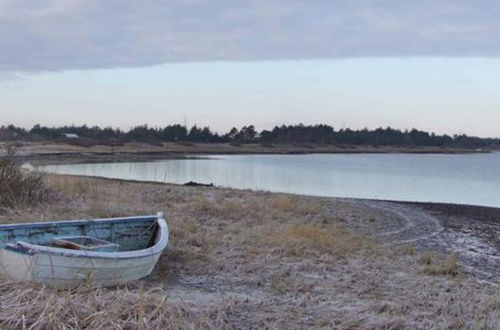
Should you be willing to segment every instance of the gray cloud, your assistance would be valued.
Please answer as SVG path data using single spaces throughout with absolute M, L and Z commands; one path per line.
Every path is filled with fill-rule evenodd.
M 500 2 L 484 0 L 422 0 L 418 1 L 386 0 L 171 0 L 156 1 L 142 0 L 48 0 L 42 1 L 0 0 L 0 71 L 34 71 L 144 66 L 177 61 L 201 61 L 228 60 L 245 61 L 275 59 L 338 58 L 370 56 L 500 56 Z

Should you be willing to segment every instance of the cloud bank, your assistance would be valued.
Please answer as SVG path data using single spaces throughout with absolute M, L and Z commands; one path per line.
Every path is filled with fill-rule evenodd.
M 372 56 L 500 56 L 500 2 L 483 0 L 425 0 L 415 1 L 393 0 L 151 0 L 0 0 L 0 71 L 35 71 L 146 66 L 168 62 L 209 61 L 221 60 L 244 61 L 283 59 L 344 58 Z

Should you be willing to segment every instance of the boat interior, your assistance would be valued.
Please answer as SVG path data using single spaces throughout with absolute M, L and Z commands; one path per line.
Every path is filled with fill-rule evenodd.
M 154 245 L 156 234 L 158 227 L 156 215 L 146 217 L 122 218 L 113 219 L 91 220 L 64 221 L 37 223 L 4 225 L 0 225 L 0 249 L 9 243 L 23 242 L 36 245 L 49 246 L 68 249 L 109 252 L 118 251 L 131 251 L 144 249 Z

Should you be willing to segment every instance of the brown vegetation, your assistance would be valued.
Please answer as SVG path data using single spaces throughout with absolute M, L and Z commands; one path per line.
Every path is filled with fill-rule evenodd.
M 446 257 L 437 255 L 439 254 L 431 251 L 427 252 L 420 257 L 420 263 L 424 265 L 424 272 L 429 275 L 448 275 L 455 276 L 459 275 L 460 268 L 457 262 L 456 256 L 452 255 Z
M 303 257 L 310 255 L 327 254 L 339 257 L 345 257 L 357 252 L 371 249 L 375 246 L 367 237 L 353 234 L 339 226 L 325 225 L 321 226 L 306 224 L 292 225 L 285 228 L 281 228 L 270 235 L 269 240 L 277 245 L 284 250 L 285 254 L 290 256 Z
M 360 145 L 356 146 L 348 145 L 300 144 L 286 143 L 260 144 L 244 143 L 197 143 L 182 141 L 176 142 L 158 143 L 134 142 L 120 143 L 113 141 L 98 141 L 90 142 L 78 139 L 72 140 L 67 139 L 58 143 L 54 142 L 25 142 L 19 143 L 19 157 L 23 157 L 31 162 L 38 163 L 70 163 L 92 161 L 141 161 L 183 156 L 189 154 L 199 155 L 210 154 L 289 154 L 312 153 L 463 153 L 478 152 L 478 150 L 467 148 L 423 147 L 391 146 L 376 147 L 368 145 Z
M 0 328 L 67 328 L 118 329 L 167 328 L 174 329 L 197 328 L 313 328 L 366 329 L 436 328 L 443 329 L 494 329 L 500 320 L 500 295 L 497 286 L 478 283 L 464 275 L 456 277 L 452 258 L 446 262 L 440 255 L 424 256 L 413 249 L 411 255 L 404 249 L 388 249 L 368 236 L 359 234 L 343 226 L 347 214 L 355 214 L 362 221 L 381 216 L 359 205 L 356 209 L 340 200 L 215 188 L 136 183 L 114 180 L 57 176 L 47 176 L 51 189 L 58 192 L 51 202 L 29 208 L 3 211 L 0 215 L 0 222 L 37 221 L 44 220 L 90 218 L 154 213 L 161 210 L 165 211 L 171 232 L 171 241 L 152 276 L 125 286 L 100 289 L 85 288 L 69 291 L 62 291 L 0 279 Z M 432 273 L 426 270 L 430 265 L 442 267 Z
M 28 329 L 149 329 L 228 328 L 224 313 L 225 308 L 217 309 L 204 313 L 196 313 L 181 304 L 169 302 L 167 293 L 160 288 L 154 288 L 146 291 L 141 287 L 130 290 L 126 288 L 117 288 L 113 290 L 99 289 L 94 289 L 83 287 L 70 291 L 55 291 L 24 284 L 4 282 L 0 284 L 0 322 L 10 328 Z
M 48 199 L 49 193 L 44 180 L 44 175 L 37 173 L 29 173 L 22 171 L 20 167 L 12 160 L 12 156 L 8 156 L 6 157 L 0 157 L 0 208 L 18 209 L 24 207 L 31 206 L 42 202 Z

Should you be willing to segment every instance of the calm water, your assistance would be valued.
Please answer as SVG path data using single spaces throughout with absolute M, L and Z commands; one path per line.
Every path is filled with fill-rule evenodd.
M 345 155 L 341 154 L 321 155 L 229 155 L 211 156 L 206 159 L 190 159 L 135 163 L 106 163 L 44 166 L 40 169 L 53 173 L 83 175 L 146 181 L 153 181 L 173 183 L 183 183 L 192 181 L 229 187 L 255 189 L 311 195 L 417 201 L 445 202 L 483 205 L 500 207 L 500 153 L 485 154 L 453 155 L 361 154 Z

